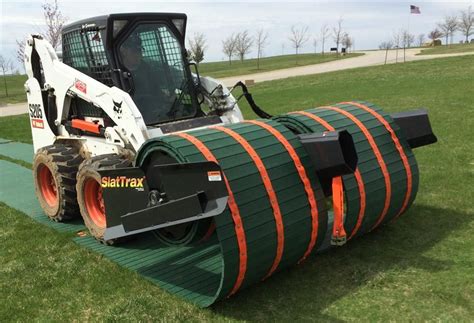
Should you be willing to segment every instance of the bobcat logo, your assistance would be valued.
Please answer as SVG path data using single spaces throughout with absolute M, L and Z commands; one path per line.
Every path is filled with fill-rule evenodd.
M 122 116 L 122 110 L 121 106 L 123 102 L 123 101 L 119 103 L 113 100 L 114 107 L 113 110 L 117 115 L 118 118 L 120 119 Z

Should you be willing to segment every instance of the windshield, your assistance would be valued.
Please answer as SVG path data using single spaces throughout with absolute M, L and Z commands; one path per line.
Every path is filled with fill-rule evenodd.
M 138 25 L 119 47 L 120 55 L 123 67 L 131 74 L 132 88 L 131 96 L 141 112 L 146 124 L 153 124 L 196 116 L 196 108 L 192 101 L 191 88 L 184 64 L 180 42 L 171 31 L 167 25 L 158 23 Z

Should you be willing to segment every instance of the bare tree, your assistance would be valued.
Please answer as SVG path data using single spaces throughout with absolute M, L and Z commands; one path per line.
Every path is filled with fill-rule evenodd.
M 385 56 L 385 61 L 384 66 L 387 62 L 388 52 L 393 46 L 393 43 L 390 41 L 384 41 L 386 42 L 382 42 L 379 46 L 379 49 L 381 49 L 386 51 Z
M 417 37 L 417 43 L 419 47 L 422 47 L 425 42 L 425 35 L 423 34 L 419 34 Z
M 432 40 L 432 43 L 434 47 L 435 40 L 436 40 L 443 36 L 442 32 L 440 30 L 436 29 L 434 29 L 428 34 L 428 38 Z
M 458 24 L 459 28 L 459 29 L 465 37 L 465 42 L 468 43 L 469 41 L 469 36 L 473 35 L 474 33 L 474 13 L 471 6 L 470 5 L 466 11 L 461 11 L 461 13 Z
M 67 21 L 67 18 L 63 16 L 62 12 L 59 8 L 58 1 L 54 0 L 55 1 L 47 1 L 42 5 L 43 13 L 46 25 L 46 29 L 44 33 L 44 37 L 48 40 L 54 49 L 56 50 L 61 43 L 61 35 L 63 27 Z
M 229 61 L 229 65 L 233 64 L 232 63 L 232 58 L 236 52 L 236 36 L 233 34 L 232 34 L 222 42 L 222 49 L 224 54 L 228 57 Z
M 257 69 L 261 68 L 260 67 L 259 62 L 263 54 L 263 50 L 267 44 L 268 37 L 268 33 L 262 29 L 261 29 L 257 31 L 255 39 L 256 43 L 257 51 Z
M 204 57 L 204 52 L 207 47 L 206 42 L 206 40 L 204 34 L 200 33 L 195 33 L 193 37 L 193 38 L 188 41 L 189 45 L 190 56 L 195 63 L 198 64 L 203 61 Z
M 393 47 L 395 47 L 396 51 L 396 64 L 398 61 L 398 50 L 400 47 L 402 37 L 400 32 L 395 32 L 397 33 L 394 33 L 392 41 Z
M 247 30 L 241 32 L 236 35 L 236 51 L 239 57 L 242 63 L 244 59 L 246 54 L 250 53 L 253 42 L 252 38 L 249 35 Z
M 289 37 L 290 42 L 292 43 L 292 47 L 295 48 L 296 60 L 296 64 L 298 63 L 297 58 L 299 51 L 300 48 L 307 42 L 309 38 L 308 33 L 308 28 L 307 26 L 303 26 L 299 28 L 295 27 L 297 26 L 292 26 L 291 29 L 291 33 Z
M 333 28 L 332 34 L 334 42 L 336 43 L 337 53 L 339 52 L 339 46 L 341 43 L 343 35 L 342 25 L 343 21 L 342 16 L 338 21 L 336 26 L 334 27 Z
M 346 49 L 346 52 L 350 51 L 349 50 L 349 48 L 351 48 L 353 44 L 352 38 L 350 37 L 348 33 L 344 33 L 341 41 L 342 47 L 343 45 Z
M 12 67 L 11 61 L 7 59 L 5 59 L 1 54 L 0 57 L 0 68 L 2 71 L 4 81 L 4 85 L 6 97 L 9 97 L 8 90 L 6 79 L 6 74 Z
M 448 45 L 448 40 L 451 36 L 451 40 L 450 44 L 452 44 L 454 32 L 457 30 L 458 25 L 458 21 L 457 17 L 453 15 L 454 16 L 445 16 L 444 20 L 440 23 L 438 23 L 438 26 L 445 37 L 446 41 L 446 45 Z
M 322 55 L 324 55 L 325 47 L 325 40 L 329 37 L 330 31 L 330 30 L 327 24 L 323 24 L 320 30 L 320 37 L 322 44 Z
M 62 30 L 67 20 L 63 15 L 59 7 L 58 0 L 48 1 L 42 4 L 43 14 L 45 21 L 46 28 L 40 32 L 43 36 L 52 46 L 56 50 L 61 43 L 61 36 Z M 16 40 L 17 46 L 16 58 L 22 66 L 24 63 L 25 40 Z
M 314 49 L 315 55 L 317 52 L 318 39 L 317 38 L 313 38 L 313 42 L 312 42 Z
M 24 64 L 24 56 L 25 46 L 25 42 L 24 40 L 20 41 L 16 40 L 17 47 L 16 56 L 17 61 L 22 65 Z
M 412 34 L 410 34 L 408 30 L 402 30 L 401 33 L 401 38 L 402 46 L 405 48 L 410 48 L 412 44 L 413 44 L 415 40 L 415 36 Z

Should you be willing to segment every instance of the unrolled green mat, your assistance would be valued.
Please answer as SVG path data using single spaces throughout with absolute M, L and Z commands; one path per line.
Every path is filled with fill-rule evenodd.
M 34 153 L 33 152 L 33 146 L 29 144 L 22 143 L 11 141 L 7 139 L 0 138 L 0 155 L 2 155 L 14 159 L 23 161 L 28 163 L 32 163 Z

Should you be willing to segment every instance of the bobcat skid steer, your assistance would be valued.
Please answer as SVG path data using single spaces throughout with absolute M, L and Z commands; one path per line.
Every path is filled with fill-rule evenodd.
M 199 76 L 197 66 L 188 61 L 184 45 L 186 21 L 185 14 L 163 13 L 143 13 L 139 14 L 113 14 L 80 21 L 65 27 L 62 36 L 62 62 L 48 42 L 37 35 L 29 36 L 25 53 L 25 66 L 29 78 L 25 85 L 28 100 L 35 154 L 33 170 L 37 197 L 46 215 L 54 221 L 65 221 L 81 215 L 91 234 L 101 241 L 111 243 L 122 237 L 153 230 L 164 239 L 179 240 L 188 234 L 197 220 L 211 222 L 213 217 L 222 213 L 227 205 L 228 194 L 219 165 L 214 160 L 180 164 L 163 154 L 154 155 L 138 167 L 133 164 L 139 149 L 147 140 L 186 130 L 240 123 L 243 117 L 236 100 L 225 86 L 215 79 Z M 264 119 L 270 117 L 255 105 L 244 84 L 239 83 L 255 112 Z M 196 73 L 190 72 L 193 65 Z

